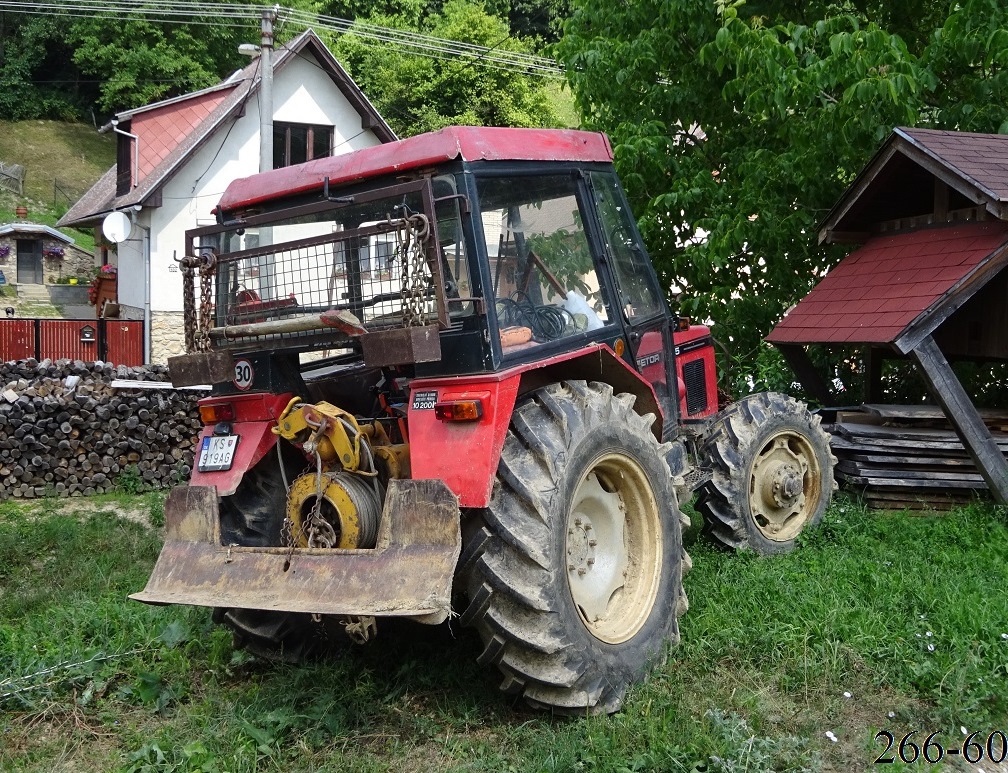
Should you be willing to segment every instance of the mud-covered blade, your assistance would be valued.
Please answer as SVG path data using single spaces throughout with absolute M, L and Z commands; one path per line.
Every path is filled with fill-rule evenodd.
M 178 487 L 170 493 L 165 505 L 166 541 L 145 589 L 129 598 L 152 604 L 176 604 L 328 614 L 413 617 L 429 623 L 439 623 L 448 616 L 453 572 L 461 550 L 460 515 L 456 496 L 439 480 L 390 480 L 375 550 L 298 549 L 288 558 L 287 548 L 257 548 L 220 545 L 217 495 L 214 487 Z

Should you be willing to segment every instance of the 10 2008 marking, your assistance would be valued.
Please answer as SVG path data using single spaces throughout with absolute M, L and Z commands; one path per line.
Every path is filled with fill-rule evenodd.
M 936 764 L 946 756 L 960 756 L 970 764 L 975 764 L 985 759 L 998 765 L 1008 757 L 1008 736 L 1005 731 L 995 730 L 986 735 L 986 744 L 979 731 L 969 734 L 960 746 L 944 747 L 936 740 L 937 732 L 930 733 L 921 746 L 914 742 L 911 737 L 922 731 L 911 730 L 897 744 L 895 735 L 890 730 L 880 730 L 875 736 L 876 741 L 882 739 L 886 740 L 886 749 L 875 759 L 875 764 L 893 764 L 897 758 L 905 764 L 911 764 L 919 761 Z

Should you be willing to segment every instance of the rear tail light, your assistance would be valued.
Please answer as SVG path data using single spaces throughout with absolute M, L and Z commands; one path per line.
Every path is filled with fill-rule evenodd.
M 216 403 L 212 404 L 204 404 L 199 406 L 200 417 L 204 425 L 214 425 L 220 422 L 229 422 L 234 421 L 235 417 L 234 406 L 229 403 Z
M 460 400 L 437 402 L 434 407 L 435 417 L 441 421 L 454 422 L 478 421 L 483 415 L 482 402 L 478 398 L 469 400 Z

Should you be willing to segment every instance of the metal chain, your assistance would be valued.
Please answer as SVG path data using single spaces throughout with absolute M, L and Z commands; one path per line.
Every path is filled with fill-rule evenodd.
M 212 283 L 217 263 L 216 256 L 211 251 L 203 255 L 199 266 L 201 293 L 199 313 L 199 325 L 196 335 L 195 343 L 197 351 L 210 351 L 210 340 L 209 331 L 213 324 L 211 299 L 212 291 Z
M 401 285 L 401 301 L 403 327 L 422 326 L 426 321 L 424 309 L 427 291 L 427 283 L 425 275 L 427 244 L 430 234 L 430 226 L 428 218 L 421 214 L 415 214 L 402 220 L 400 228 L 395 231 L 397 255 L 402 268 Z
M 186 256 L 174 259 L 179 265 L 183 278 L 183 323 L 186 352 L 192 354 L 195 350 L 196 325 L 195 314 L 195 268 L 199 259 L 192 256 Z

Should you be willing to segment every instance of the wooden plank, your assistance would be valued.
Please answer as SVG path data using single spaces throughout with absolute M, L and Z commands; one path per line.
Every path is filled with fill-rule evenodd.
M 864 448 L 877 450 L 890 453 L 903 453 L 923 450 L 935 453 L 965 454 L 966 450 L 960 441 L 954 438 L 950 440 L 938 440 L 906 439 L 882 436 L 876 437 L 869 437 L 850 432 L 847 427 L 839 427 L 838 431 L 843 438 Z M 1008 440 L 996 445 L 1003 451 L 1008 447 Z
M 938 481 L 954 481 L 968 483 L 978 486 L 983 486 L 984 482 L 982 477 L 978 472 L 959 471 L 914 470 L 908 469 L 874 468 L 865 468 L 849 462 L 839 461 L 835 468 L 838 472 L 856 477 L 867 476 L 878 478 L 890 478 L 911 481 L 917 480 Z
M 940 403 L 955 428 L 968 452 L 983 476 L 995 501 L 1003 505 L 1008 504 L 1008 463 L 994 439 L 932 337 L 927 335 L 912 352 L 913 357 L 917 360 L 934 398 Z
M 862 407 L 866 412 L 884 419 L 929 420 L 937 420 L 948 421 L 947 417 L 940 406 L 934 405 L 901 405 L 866 403 Z M 978 409 L 979 415 L 986 420 L 1008 420 L 1008 409 L 1000 408 L 992 409 Z
M 128 379 L 115 379 L 110 383 L 113 389 L 165 390 L 176 390 L 174 389 L 209 391 L 212 387 L 209 385 L 196 385 L 175 387 L 171 382 L 161 381 L 144 381 Z
M 958 437 L 957 433 L 950 429 L 914 426 L 897 426 L 838 422 L 838 425 L 849 433 L 858 435 L 868 438 L 884 438 L 901 441 L 956 441 Z M 1008 436 L 1005 436 L 1002 442 L 1008 443 Z
M 867 465 L 873 465 L 886 468 L 911 467 L 937 467 L 941 468 L 949 466 L 975 469 L 972 460 L 965 455 L 961 458 L 957 457 L 921 456 L 906 456 L 894 454 L 889 455 L 870 453 L 859 453 L 860 449 L 849 451 L 845 449 L 839 452 L 836 447 L 831 443 L 834 453 L 841 461 L 848 460 Z
M 973 490 L 983 490 L 982 482 L 936 480 L 927 478 L 917 479 L 895 478 L 888 478 L 871 475 L 849 475 L 841 473 L 838 477 L 844 482 L 857 485 L 876 487 L 880 490 L 891 489 L 940 490 L 952 489 Z

